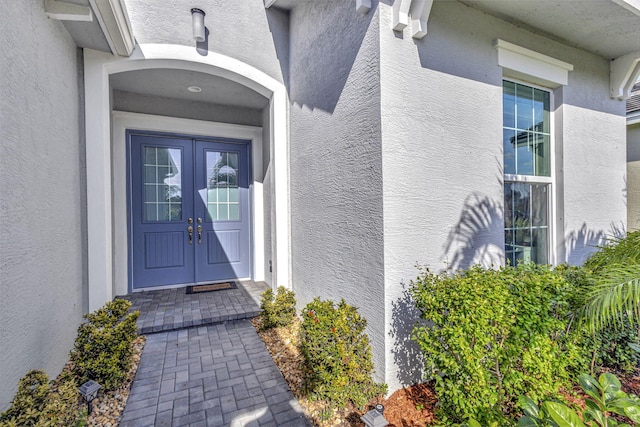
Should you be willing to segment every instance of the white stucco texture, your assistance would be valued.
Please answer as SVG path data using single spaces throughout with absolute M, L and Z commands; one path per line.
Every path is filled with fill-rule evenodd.
M 347 303 L 357 306 L 368 322 L 367 332 L 371 340 L 377 380 L 384 380 L 384 294 L 382 196 L 379 73 L 379 34 L 377 13 L 374 9 L 367 15 L 357 14 L 351 1 L 331 0 L 300 4 L 291 12 L 290 93 L 291 105 L 290 154 L 292 284 L 301 308 L 315 297 L 337 301 L 344 297 Z
M 0 54 L 3 58 L 0 65 L 0 192 L 3 202 L 0 207 L 0 412 L 6 409 L 16 390 L 18 380 L 31 369 L 42 369 L 55 379 L 66 361 L 74 340 L 83 310 L 83 242 L 81 158 L 79 128 L 78 62 L 75 44 L 61 23 L 46 17 L 42 0 L 15 1 L 0 3 Z
M 177 44 L 196 47 L 205 56 L 207 50 L 215 51 L 254 66 L 281 82 L 286 81 L 286 71 L 288 67 L 288 27 L 286 14 L 276 9 L 270 10 L 265 9 L 263 0 L 176 0 L 168 1 L 146 0 L 127 0 L 126 3 L 136 40 L 139 44 L 158 43 Z M 193 38 L 191 11 L 193 7 L 202 9 L 205 13 L 205 25 L 207 29 L 207 38 L 205 42 L 196 44 Z
M 502 90 L 503 70 L 499 65 L 494 40 L 501 39 L 572 64 L 576 67 L 569 74 L 569 85 L 555 91 L 561 114 L 555 115 L 552 122 L 559 134 L 564 163 L 555 166 L 556 181 L 564 178 L 564 192 L 557 195 L 556 214 L 565 226 L 553 231 L 561 244 L 584 228 L 593 233 L 603 233 L 626 219 L 623 190 L 624 154 L 624 106 L 608 96 L 608 60 L 529 32 L 458 2 L 435 2 L 429 18 L 427 36 L 419 41 L 412 39 L 408 28 L 403 34 L 392 31 L 392 7 L 380 4 L 380 56 L 384 241 L 386 380 L 391 390 L 418 380 L 420 375 L 420 354 L 409 338 L 417 313 L 412 311 L 406 288 L 417 275 L 416 263 L 428 266 L 435 270 L 464 268 L 477 263 L 487 266 L 504 264 L 504 243 L 502 123 Z M 585 244 L 577 244 L 566 259 L 577 264 L 594 248 Z M 565 253 L 556 253 L 560 262 L 564 261 Z

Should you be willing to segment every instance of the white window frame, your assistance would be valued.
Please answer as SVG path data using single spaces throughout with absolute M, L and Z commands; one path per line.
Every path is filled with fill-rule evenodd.
M 555 102 L 553 89 L 535 84 L 525 80 L 516 79 L 503 75 L 502 82 L 506 81 L 523 85 L 544 91 L 549 93 L 549 138 L 550 172 L 550 176 L 540 176 L 513 174 L 503 174 L 503 205 L 504 203 L 504 183 L 511 182 L 535 184 L 547 184 L 549 189 L 548 211 L 548 238 L 547 259 L 549 264 L 556 265 L 557 261 L 556 241 L 557 239 L 555 226 L 558 213 L 556 192 L 557 192 L 556 176 L 555 133 Z M 506 261 L 506 243 L 503 238 L 505 254 Z M 504 98 L 504 86 L 502 86 L 502 95 Z M 502 107 L 502 113 L 504 116 L 504 101 Z M 502 165 L 504 166 L 504 151 Z M 507 228 L 503 224 L 503 231 Z M 504 121 L 502 128 L 504 131 Z

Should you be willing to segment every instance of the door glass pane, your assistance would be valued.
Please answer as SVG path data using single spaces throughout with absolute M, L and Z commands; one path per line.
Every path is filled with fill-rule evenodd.
M 207 210 L 210 221 L 216 221 L 239 220 L 238 171 L 238 154 L 233 152 L 207 151 L 206 156 L 207 184 Z
M 182 201 L 181 188 L 182 152 L 179 148 L 152 147 L 146 146 L 144 150 L 144 220 L 148 222 L 182 221 Z

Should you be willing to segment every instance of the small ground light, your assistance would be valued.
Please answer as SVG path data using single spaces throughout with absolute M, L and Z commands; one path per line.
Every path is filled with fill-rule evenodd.
M 90 380 L 83 384 L 79 388 L 79 392 L 85 401 L 87 402 L 88 414 L 91 414 L 92 410 L 92 402 L 97 396 L 98 391 L 101 387 L 101 385 L 94 381 Z
M 360 419 L 364 422 L 367 427 L 384 427 L 388 425 L 388 421 L 384 418 L 383 414 L 384 410 L 384 406 L 380 404 L 376 404 L 374 409 L 371 410 L 364 414 Z

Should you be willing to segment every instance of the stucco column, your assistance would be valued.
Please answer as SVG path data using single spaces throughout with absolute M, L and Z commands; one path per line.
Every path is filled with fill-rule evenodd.
M 85 79 L 86 159 L 87 187 L 88 263 L 88 287 L 89 311 L 95 310 L 113 298 L 112 269 L 112 232 L 111 213 L 112 209 L 111 190 L 110 109 L 109 80 L 104 64 L 113 56 L 86 49 L 84 53 Z

